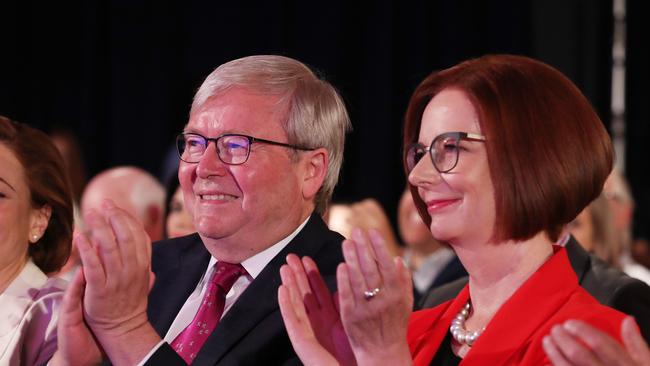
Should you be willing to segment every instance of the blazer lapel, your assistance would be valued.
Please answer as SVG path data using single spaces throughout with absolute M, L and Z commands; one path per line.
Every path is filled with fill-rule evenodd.
M 513 357 L 520 356 L 527 346 L 527 340 L 566 303 L 568 299 L 578 286 L 577 278 L 570 266 L 564 248 L 556 248 L 557 252 L 530 277 L 499 309 L 487 326 L 485 331 L 478 339 L 460 365 L 494 365 L 515 364 Z
M 195 363 L 203 365 L 211 365 L 215 364 L 245 335 L 255 328 L 263 319 L 279 309 L 277 298 L 277 290 L 281 282 L 279 269 L 285 262 L 286 254 L 294 253 L 300 256 L 308 256 L 315 257 L 319 250 L 331 235 L 321 218 L 314 214 L 300 233 L 279 253 L 271 261 L 253 281 L 221 320 L 214 332 L 209 337 L 197 356 Z
M 156 280 L 149 297 L 148 315 L 152 324 L 161 337 L 164 337 L 181 308 L 196 286 L 206 269 L 210 259 L 210 254 L 205 248 L 198 235 L 195 234 L 189 237 L 185 238 L 183 242 L 173 241 L 168 243 L 177 247 L 178 251 L 169 251 L 167 247 L 167 252 L 173 252 L 172 254 L 161 259 L 157 265 L 164 269 L 156 273 Z M 167 242 L 154 245 L 167 245 Z
M 412 363 L 416 366 L 422 366 L 429 365 L 434 357 L 448 332 L 452 321 L 467 302 L 469 298 L 469 286 L 465 285 L 456 298 L 440 305 L 434 308 L 416 312 L 412 316 L 409 323 L 409 333 L 414 332 L 421 335 L 416 338 L 408 337 L 411 353 L 415 357 Z M 420 332 L 417 327 L 425 327 L 427 330 Z

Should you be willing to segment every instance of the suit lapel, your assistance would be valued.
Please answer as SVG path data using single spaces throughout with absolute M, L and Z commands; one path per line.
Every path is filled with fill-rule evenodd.
M 181 308 L 196 286 L 206 269 L 210 259 L 210 255 L 197 234 L 177 240 L 153 245 L 169 245 L 175 249 L 165 248 L 161 252 L 166 253 L 164 257 L 158 258 L 154 265 L 164 269 L 156 272 L 156 280 L 149 297 L 148 315 L 152 324 L 161 337 L 164 337 Z
M 278 310 L 277 289 L 281 283 L 279 269 L 285 262 L 286 254 L 294 253 L 300 256 L 311 256 L 313 259 L 326 241 L 332 238 L 331 233 L 318 215 L 313 214 L 304 228 L 281 252 L 276 255 L 240 296 L 232 307 L 223 317 L 215 330 L 208 339 L 197 356 L 195 363 L 203 365 L 211 365 L 215 364 L 245 335 L 270 314 Z

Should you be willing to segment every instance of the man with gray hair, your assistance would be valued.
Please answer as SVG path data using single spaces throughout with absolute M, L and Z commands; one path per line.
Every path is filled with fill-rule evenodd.
M 139 221 L 152 241 L 163 240 L 163 235 L 165 195 L 165 190 L 161 183 L 152 175 L 143 169 L 133 166 L 120 166 L 105 170 L 94 176 L 84 189 L 81 199 L 81 216 L 92 210 L 101 210 L 102 202 L 109 199 L 118 207 L 124 210 Z M 57 275 L 70 281 L 80 264 L 78 249 L 73 244 L 69 259 Z M 83 221 L 75 218 L 75 227 L 83 230 Z
M 64 307 L 67 311 L 60 327 L 63 338 L 68 339 L 88 331 L 74 314 L 83 300 L 85 321 L 113 364 L 180 365 L 184 364 L 219 365 L 299 364 L 283 325 L 277 298 L 281 267 L 288 253 L 312 257 L 317 263 L 329 287 L 334 288 L 336 267 L 342 261 L 341 236 L 329 230 L 321 218 L 337 181 L 342 160 L 345 134 L 351 125 L 343 101 L 334 88 L 297 60 L 279 56 L 250 56 L 223 64 L 210 74 L 195 95 L 188 122 L 177 141 L 181 161 L 178 174 L 186 205 L 198 233 L 192 236 L 164 241 L 153 246 L 151 269 L 156 274 L 149 296 L 149 246 L 141 230 L 130 216 L 110 203 L 105 204 L 102 211 L 89 215 L 86 234 L 75 237 L 84 264 L 85 288 L 82 276 L 73 280 Z M 64 342 L 59 348 L 63 356 L 73 363 L 80 353 Z
M 82 214 L 92 209 L 99 210 L 104 199 L 110 199 L 119 207 L 139 220 L 152 241 L 162 240 L 163 236 L 165 190 L 161 183 L 152 175 L 144 170 L 133 166 L 120 166 L 105 170 L 94 176 L 86 186 L 81 199 L 81 208 Z

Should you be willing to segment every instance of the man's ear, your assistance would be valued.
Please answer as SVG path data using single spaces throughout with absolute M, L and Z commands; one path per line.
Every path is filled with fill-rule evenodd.
M 302 192 L 304 200 L 313 200 L 323 184 L 324 181 L 327 174 L 329 163 L 329 158 L 328 151 L 324 148 L 319 148 L 312 151 L 308 151 L 304 153 L 307 156 L 303 157 L 304 171 L 302 183 Z
M 46 204 L 38 208 L 33 208 L 30 217 L 30 224 L 29 239 L 28 239 L 30 243 L 36 243 L 44 234 L 48 226 L 50 218 L 52 213 L 52 209 L 50 205 Z

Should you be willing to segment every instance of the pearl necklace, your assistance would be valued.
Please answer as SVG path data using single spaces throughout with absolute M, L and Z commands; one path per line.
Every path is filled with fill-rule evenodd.
M 469 331 L 465 329 L 465 323 L 469 315 L 471 307 L 471 303 L 468 301 L 454 319 L 451 324 L 450 329 L 451 334 L 456 341 L 461 344 L 466 344 L 471 347 L 477 339 L 482 333 L 486 329 L 484 328 L 477 330 L 473 331 Z

